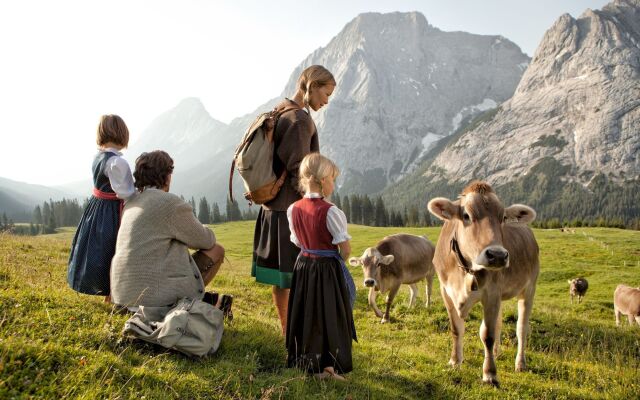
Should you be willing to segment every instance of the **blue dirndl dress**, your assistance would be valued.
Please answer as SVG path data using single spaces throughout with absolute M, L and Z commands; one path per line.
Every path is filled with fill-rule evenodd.
M 73 240 L 68 264 L 67 279 L 69 286 L 76 291 L 87 294 L 106 296 L 110 294 L 110 264 L 115 252 L 116 242 L 120 219 L 121 200 L 111 200 L 97 197 L 92 195 L 84 211 Z M 108 160 L 117 154 L 110 152 L 101 152 L 96 155 L 92 167 L 94 188 L 107 194 L 115 195 L 105 170 Z

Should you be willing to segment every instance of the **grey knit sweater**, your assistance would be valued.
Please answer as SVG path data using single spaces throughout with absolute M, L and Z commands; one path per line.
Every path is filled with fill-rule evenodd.
M 212 231 L 201 224 L 193 214 L 192 207 L 177 196 L 157 189 L 146 189 L 126 203 L 119 229 L 115 253 L 111 266 L 111 297 L 115 304 L 130 306 L 142 305 L 147 306 L 160 306 L 171 305 L 180 298 L 185 297 L 202 299 L 204 291 L 204 284 L 198 268 L 189 253 L 188 248 L 199 249 L 210 249 L 215 243 L 215 237 Z

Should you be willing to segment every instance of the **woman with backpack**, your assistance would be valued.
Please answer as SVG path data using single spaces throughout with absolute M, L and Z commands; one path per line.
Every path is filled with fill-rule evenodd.
M 336 82 L 330 71 L 319 65 L 312 65 L 304 70 L 298 79 L 296 91 L 292 99 L 285 98 L 275 110 L 294 109 L 283 112 L 279 117 L 274 131 L 273 138 L 275 148 L 273 164 L 274 173 L 280 177 L 285 170 L 286 174 L 284 183 L 274 199 L 262 205 L 258 214 L 254 236 L 252 274 L 258 282 L 273 285 L 272 297 L 280 320 L 283 336 L 286 328 L 289 291 L 294 266 L 299 250 L 291 241 L 291 235 L 286 212 L 289 206 L 302 198 L 298 182 L 299 167 L 302 160 L 308 153 L 320 151 L 316 127 L 309 110 L 317 111 L 328 103 L 329 99 L 335 88 Z

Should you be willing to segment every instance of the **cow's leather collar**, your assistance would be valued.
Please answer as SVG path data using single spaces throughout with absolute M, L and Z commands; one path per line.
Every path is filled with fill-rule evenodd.
M 465 259 L 461 252 L 455 233 L 451 240 L 451 251 L 456 255 L 457 263 L 458 261 L 458 266 L 468 273 L 471 273 L 471 266 L 469 262 Z
M 457 240 L 457 236 L 455 233 L 450 242 L 451 251 L 455 254 L 458 265 L 465 273 L 469 275 L 469 282 L 468 286 L 471 291 L 475 291 L 478 290 L 478 282 L 475 275 L 472 270 L 469 261 L 466 260 L 462 254 Z

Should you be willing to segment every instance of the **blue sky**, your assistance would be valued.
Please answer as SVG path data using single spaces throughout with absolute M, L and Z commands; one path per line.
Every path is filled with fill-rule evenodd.
M 213 117 L 225 122 L 251 111 L 266 100 L 279 95 L 293 69 L 312 51 L 327 44 L 348 22 L 362 12 L 418 11 L 424 14 L 430 24 L 442 30 L 502 35 L 516 43 L 531 57 L 544 33 L 562 13 L 569 13 L 577 18 L 586 8 L 600 9 L 607 1 L 548 0 L 420 1 L 344 1 L 326 0 L 321 2 L 281 1 L 130 0 L 92 1 L 42 1 L 25 0 L 0 2 L 0 50 L 3 60 L 0 64 L 0 137 L 6 150 L 0 158 L 0 176 L 25 182 L 52 185 L 88 178 L 95 147 L 95 129 L 99 116 L 106 113 L 120 114 L 130 127 L 132 144 L 154 118 L 186 97 L 199 97 Z M 275 59 L 267 43 L 284 43 L 290 50 Z M 271 60 L 258 68 L 252 58 Z M 56 158 L 46 167 L 41 163 Z M 23 154 L 29 154 L 28 163 Z

